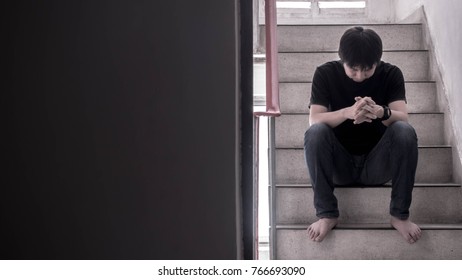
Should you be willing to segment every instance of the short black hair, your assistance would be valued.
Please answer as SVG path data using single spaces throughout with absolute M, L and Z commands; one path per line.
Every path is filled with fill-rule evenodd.
M 366 29 L 358 26 L 346 30 L 340 40 L 338 55 L 344 64 L 345 63 L 350 67 L 359 67 L 362 69 L 366 69 L 371 68 L 374 64 L 378 64 L 381 60 L 383 50 L 382 45 L 382 41 L 379 35 L 371 29 Z

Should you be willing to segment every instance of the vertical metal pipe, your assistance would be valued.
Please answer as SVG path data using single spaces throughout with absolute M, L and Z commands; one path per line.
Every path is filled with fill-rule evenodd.
M 260 130 L 259 132 L 260 117 L 254 115 L 254 146 L 253 144 L 254 149 L 253 160 L 254 164 L 253 169 L 253 175 L 254 179 L 253 188 L 253 224 L 254 236 L 253 245 L 254 259 L 259 259 L 259 147 L 259 136 Z
M 269 193 L 270 231 L 270 259 L 275 260 L 277 257 L 277 243 L 276 220 L 276 173 L 275 150 L 275 117 L 268 117 L 269 125 L 269 143 L 268 141 L 269 149 L 268 159 L 269 165 Z

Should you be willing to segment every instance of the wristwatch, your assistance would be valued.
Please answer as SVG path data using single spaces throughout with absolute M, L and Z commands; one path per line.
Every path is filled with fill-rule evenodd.
M 384 121 L 389 119 L 391 115 L 391 110 L 388 106 L 384 105 L 382 105 L 384 112 L 382 118 L 379 119 L 382 121 Z

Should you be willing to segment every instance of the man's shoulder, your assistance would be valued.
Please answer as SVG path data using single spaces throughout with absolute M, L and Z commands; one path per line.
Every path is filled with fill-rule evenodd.
M 331 61 L 327 62 L 318 66 L 317 69 L 318 74 L 327 78 L 332 78 L 342 73 L 343 67 L 340 61 Z
M 401 72 L 400 68 L 397 66 L 393 64 L 386 62 L 382 61 L 380 64 L 379 70 L 384 73 Z
M 403 74 L 400 68 L 397 66 L 393 64 L 385 62 L 382 61 L 379 68 L 376 70 L 377 76 L 378 77 L 380 77 L 380 79 L 384 79 L 388 81 L 400 81 L 404 80 Z
M 337 61 L 330 61 L 318 66 L 318 70 L 319 69 L 327 71 L 335 71 L 342 67 L 342 65 L 340 61 L 336 60 Z

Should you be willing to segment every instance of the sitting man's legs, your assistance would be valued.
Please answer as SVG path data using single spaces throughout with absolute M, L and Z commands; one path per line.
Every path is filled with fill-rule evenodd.
M 316 216 L 320 219 L 308 228 L 308 233 L 311 240 L 321 242 L 329 231 L 336 225 L 339 214 L 337 200 L 334 194 L 334 176 L 336 184 L 349 184 L 353 183 L 352 173 L 354 174 L 353 166 L 351 166 L 351 157 L 338 141 L 334 134 L 332 129 L 326 124 L 315 124 L 310 127 L 305 134 L 305 140 L 304 144 L 305 150 L 305 157 L 310 175 L 314 193 L 314 204 L 316 211 Z
M 358 168 L 354 166 L 355 159 L 344 148 L 338 141 L 330 127 L 324 124 L 316 124 L 310 127 L 305 134 L 305 157 L 314 190 L 314 203 L 319 220 L 308 227 L 308 233 L 311 240 L 320 242 L 337 223 L 339 213 L 336 198 L 334 194 L 334 182 L 338 185 L 346 185 L 355 183 L 367 185 L 376 185 L 383 184 L 392 179 L 392 196 L 390 205 L 391 223 L 403 236 L 409 243 L 413 243 L 421 237 L 421 229 L 409 220 L 409 209 L 412 198 L 412 191 L 414 183 L 418 152 L 417 147 L 417 137 L 413 128 L 407 122 L 396 122 L 389 126 L 385 134 L 380 141 L 367 157 L 358 179 Z
M 397 229 L 409 243 L 415 243 L 421 236 L 421 231 L 419 227 L 409 220 L 409 210 L 411 203 L 418 157 L 418 150 L 417 137 L 414 128 L 406 122 L 399 121 L 390 125 L 380 141 L 367 157 L 364 169 L 361 175 L 361 183 L 366 184 L 383 184 L 392 178 L 392 190 L 390 206 L 391 223 L 393 227 Z

